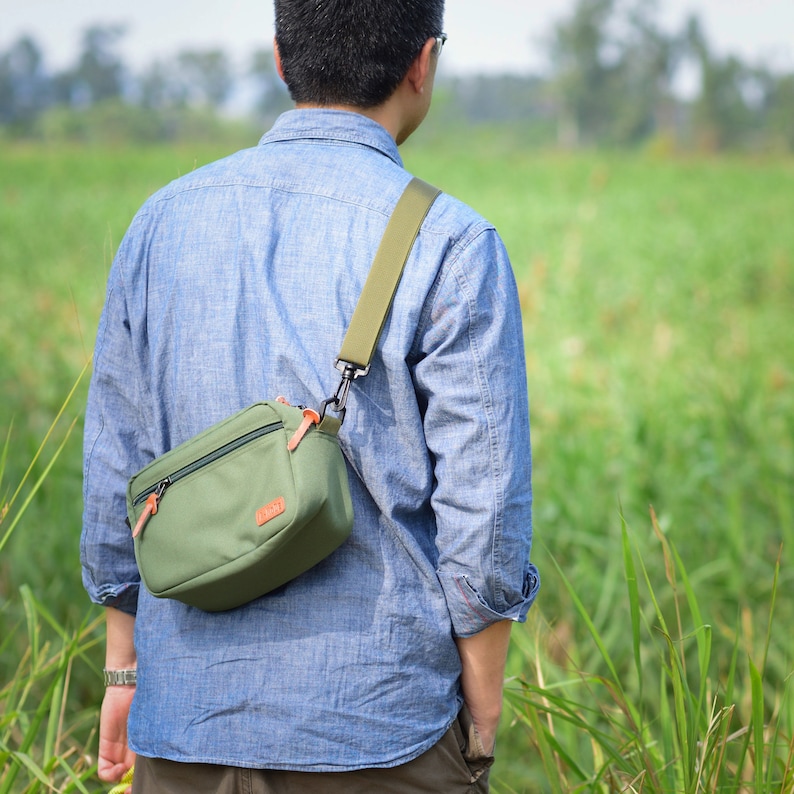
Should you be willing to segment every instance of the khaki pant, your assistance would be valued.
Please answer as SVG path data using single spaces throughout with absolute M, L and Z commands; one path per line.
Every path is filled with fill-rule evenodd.
M 494 757 L 486 755 L 465 707 L 449 730 L 435 746 L 414 760 L 393 768 L 376 768 L 345 772 L 318 773 L 277 770 L 260 770 L 202 764 L 187 764 L 158 759 L 137 757 L 132 794 L 310 794 L 314 792 L 321 794 L 487 794 L 489 769 Z

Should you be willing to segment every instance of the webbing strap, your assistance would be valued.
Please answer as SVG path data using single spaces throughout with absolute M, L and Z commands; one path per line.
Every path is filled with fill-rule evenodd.
M 343 342 L 338 360 L 365 371 L 371 360 L 387 317 L 405 265 L 421 226 L 431 206 L 441 191 L 418 178 L 413 178 L 401 196 L 390 219 L 376 254 Z

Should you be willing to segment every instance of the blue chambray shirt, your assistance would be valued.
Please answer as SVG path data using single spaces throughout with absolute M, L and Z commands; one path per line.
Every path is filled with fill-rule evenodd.
M 128 477 L 153 458 L 250 403 L 283 395 L 291 402 L 316 405 L 335 391 L 339 377 L 333 363 L 388 218 L 410 177 L 387 130 L 363 115 L 331 110 L 292 110 L 281 117 L 259 145 L 186 175 L 152 196 L 136 215 L 116 255 L 98 334 L 85 428 L 84 525 L 81 546 L 85 587 L 95 602 L 135 613 L 139 678 L 129 722 L 130 747 L 145 756 L 250 767 L 329 771 L 401 764 L 419 755 L 441 738 L 460 708 L 460 663 L 453 637 L 473 635 L 499 619 L 524 620 L 540 583 L 529 557 L 531 538 L 530 441 L 522 329 L 513 273 L 495 228 L 463 204 L 444 194 L 435 202 L 416 240 L 369 374 L 353 384 L 339 440 L 348 463 L 355 522 L 350 540 L 317 566 L 277 591 L 235 610 L 214 614 L 151 596 L 140 586 L 123 502 Z

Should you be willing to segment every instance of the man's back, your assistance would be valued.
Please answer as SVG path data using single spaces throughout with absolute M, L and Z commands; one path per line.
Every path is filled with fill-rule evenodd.
M 527 568 L 530 509 L 528 424 L 520 324 L 510 264 L 492 227 L 462 204 L 442 195 L 423 224 L 369 374 L 354 384 L 339 439 L 349 464 L 355 523 L 352 536 L 336 553 L 285 587 L 236 611 L 211 615 L 140 592 L 137 603 L 138 688 L 130 719 L 130 746 L 139 753 L 182 761 L 318 771 L 393 765 L 411 760 L 439 740 L 460 710 L 460 661 L 451 632 L 467 637 L 498 619 L 523 617 L 538 587 L 534 567 Z M 408 180 L 393 140 L 381 126 L 359 114 L 314 110 L 287 113 L 257 147 L 189 175 L 156 194 L 134 220 L 111 274 L 108 303 L 98 338 L 96 369 L 87 418 L 86 538 L 87 584 L 95 600 L 133 598 L 123 573 L 131 563 L 106 543 L 109 535 L 123 548 L 116 494 L 126 474 L 250 402 L 279 396 L 313 406 L 333 393 L 339 377 L 332 365 L 390 212 Z

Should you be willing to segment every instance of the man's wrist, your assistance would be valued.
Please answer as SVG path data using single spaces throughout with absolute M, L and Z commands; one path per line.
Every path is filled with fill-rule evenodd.
M 105 687 L 114 686 L 137 686 L 137 669 L 133 668 L 113 669 L 103 668 L 103 679 Z

